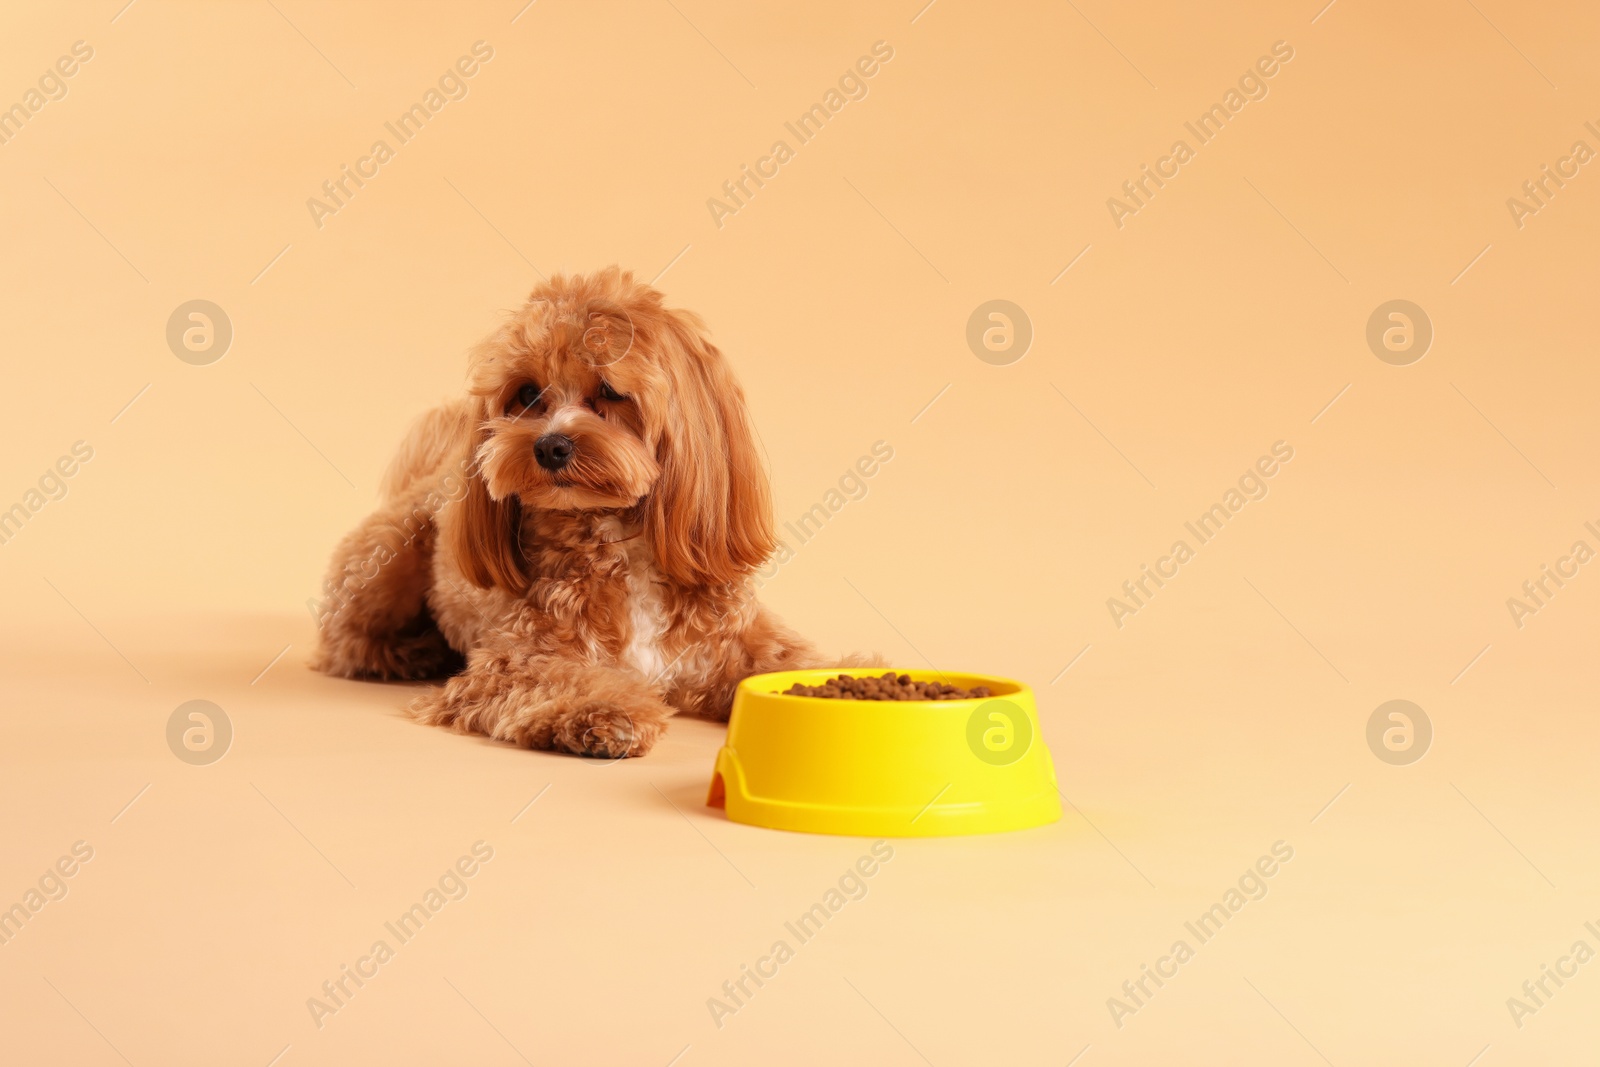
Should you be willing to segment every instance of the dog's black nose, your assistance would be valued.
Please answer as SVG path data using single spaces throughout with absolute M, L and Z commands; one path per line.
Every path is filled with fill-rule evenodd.
M 563 434 L 548 434 L 541 437 L 535 442 L 534 449 L 537 461 L 541 467 L 553 471 L 562 469 L 570 462 L 575 450 L 574 442 Z

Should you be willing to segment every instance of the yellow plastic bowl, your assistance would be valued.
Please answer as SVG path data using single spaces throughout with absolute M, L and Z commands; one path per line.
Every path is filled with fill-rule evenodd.
M 991 697 L 948 701 L 866 701 L 781 695 L 795 682 L 815 686 L 841 672 L 837 668 L 759 674 L 743 680 L 736 691 L 726 742 L 716 759 L 707 804 L 725 809 L 731 821 L 791 831 L 881 837 L 940 836 L 1000 832 L 1048 824 L 1061 818 L 1053 763 L 1041 736 L 1033 693 L 1028 686 L 1005 678 L 914 670 L 899 671 L 921 681 L 939 681 L 963 688 L 988 686 Z M 864 678 L 884 672 L 885 668 L 845 671 Z

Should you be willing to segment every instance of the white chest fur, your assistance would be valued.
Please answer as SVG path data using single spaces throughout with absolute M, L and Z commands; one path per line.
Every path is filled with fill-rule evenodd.
M 627 543 L 628 572 L 627 577 L 627 609 L 630 632 L 622 653 L 622 666 L 637 673 L 647 682 L 661 683 L 671 664 L 663 650 L 668 623 L 658 575 L 648 544 L 643 538 L 634 538 Z
M 668 666 L 661 649 L 661 640 L 665 632 L 665 621 L 659 594 L 652 583 L 636 573 L 630 573 L 628 602 L 631 631 L 630 639 L 624 651 L 625 664 L 650 681 L 657 681 Z

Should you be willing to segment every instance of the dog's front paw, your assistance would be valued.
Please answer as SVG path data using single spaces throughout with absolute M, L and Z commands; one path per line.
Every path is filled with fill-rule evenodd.
M 564 721 L 556 734 L 555 740 L 561 749 L 586 756 L 610 759 L 646 755 L 656 742 L 665 728 L 665 717 L 655 708 L 631 708 L 603 705 L 584 709 Z

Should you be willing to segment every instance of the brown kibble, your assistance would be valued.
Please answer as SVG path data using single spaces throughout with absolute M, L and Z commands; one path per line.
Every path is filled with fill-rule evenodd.
M 986 686 L 978 686 L 968 690 L 935 680 L 913 680 L 910 675 L 889 671 L 880 676 L 856 677 L 844 673 L 828 679 L 821 686 L 807 686 L 797 682 L 781 694 L 821 698 L 888 701 L 929 701 L 983 698 L 991 696 L 991 689 Z

